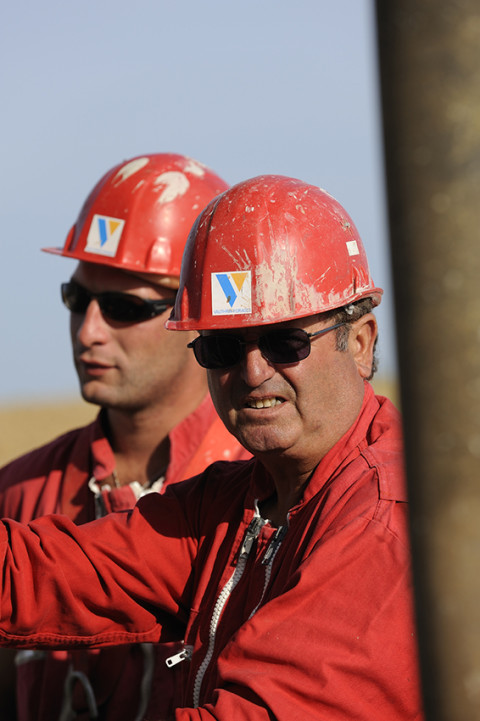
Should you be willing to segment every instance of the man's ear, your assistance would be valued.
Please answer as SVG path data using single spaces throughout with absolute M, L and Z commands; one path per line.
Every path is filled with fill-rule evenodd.
M 373 313 L 367 313 L 358 320 L 351 324 L 351 328 L 349 336 L 349 347 L 353 355 L 359 373 L 362 378 L 366 379 L 370 377 L 372 372 L 373 358 L 375 341 L 378 333 L 377 322 Z

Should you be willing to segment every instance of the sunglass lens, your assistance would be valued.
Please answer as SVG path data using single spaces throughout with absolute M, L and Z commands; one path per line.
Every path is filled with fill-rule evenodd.
M 210 336 L 201 336 L 194 341 L 193 346 L 196 359 L 201 366 L 210 369 L 214 369 L 227 368 L 233 366 L 241 359 L 243 351 L 241 341 L 233 336 L 214 335 Z
M 290 329 L 286 328 L 281 330 L 276 331 L 266 334 L 259 339 L 259 346 L 263 354 L 273 363 L 283 364 L 296 363 L 306 358 L 310 352 L 310 341 L 307 333 L 301 329 Z
M 104 316 L 114 321 L 123 322 L 136 322 L 143 319 L 148 308 L 142 301 L 142 299 L 122 293 L 107 292 L 98 296 L 98 302 L 101 310 Z
M 83 313 L 87 309 L 90 299 L 88 295 L 82 287 L 72 282 L 62 283 L 61 288 L 62 300 L 65 305 L 71 312 L 78 313 Z

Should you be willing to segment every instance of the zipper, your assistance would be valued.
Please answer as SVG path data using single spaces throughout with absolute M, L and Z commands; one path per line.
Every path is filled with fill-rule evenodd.
M 210 623 L 209 638 L 209 642 L 206 654 L 203 661 L 198 670 L 195 679 L 193 691 L 193 704 L 194 708 L 198 708 L 200 700 L 200 692 L 204 677 L 213 656 L 217 630 L 219 621 L 223 610 L 231 594 L 243 575 L 250 552 L 254 542 L 258 537 L 261 530 L 267 521 L 260 516 L 257 508 L 255 514 L 246 531 L 242 544 L 237 565 L 234 571 L 218 596 L 213 612 Z
M 271 567 L 276 554 L 285 536 L 288 529 L 287 525 L 283 526 L 280 526 L 275 533 L 265 553 L 262 561 L 262 565 L 267 565 Z
M 264 584 L 260 600 L 249 616 L 249 620 L 253 617 L 261 605 L 262 605 L 266 590 L 270 582 L 274 560 L 282 542 L 288 530 L 288 525 L 280 526 L 275 533 L 266 551 L 262 560 L 262 565 L 265 566 L 265 571 Z
M 259 516 L 254 516 L 247 529 L 245 535 L 240 551 L 240 560 L 244 559 L 246 561 L 249 555 L 254 542 L 258 537 L 261 530 L 267 521 L 258 515 Z
M 193 650 L 193 646 L 189 645 L 185 645 L 183 649 L 179 652 L 165 659 L 166 666 L 170 668 L 186 660 L 190 660 L 192 658 Z

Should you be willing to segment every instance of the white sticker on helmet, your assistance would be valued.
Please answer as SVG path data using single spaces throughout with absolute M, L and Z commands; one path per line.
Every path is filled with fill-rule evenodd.
M 117 172 L 115 176 L 112 181 L 113 185 L 117 185 L 123 182 L 136 173 L 145 167 L 149 162 L 149 157 L 143 157 L 141 158 L 137 158 L 127 163 L 120 168 Z
M 351 240 L 346 243 L 347 248 L 349 256 L 359 255 L 359 251 L 357 241 L 355 240 Z
M 85 247 L 86 252 L 112 257 L 116 255 L 119 243 L 125 222 L 124 220 L 95 214 L 90 227 Z
M 190 173 L 198 177 L 203 177 L 205 174 L 205 166 L 199 162 L 192 159 L 188 158 L 185 164 L 184 169 L 185 173 Z
M 252 310 L 251 293 L 251 271 L 235 271 L 231 272 L 219 272 L 211 274 L 212 306 L 212 315 L 220 315 L 251 314 Z
M 157 176 L 154 181 L 154 189 L 156 192 L 161 191 L 158 200 L 160 204 L 172 202 L 186 193 L 190 186 L 190 182 L 184 173 L 177 171 L 167 171 Z

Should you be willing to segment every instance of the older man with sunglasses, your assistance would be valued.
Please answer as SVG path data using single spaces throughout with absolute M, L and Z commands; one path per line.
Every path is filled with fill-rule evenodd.
M 156 154 L 131 159 L 109 170 L 90 193 L 62 249 L 46 249 L 77 261 L 72 278 L 61 286 L 62 300 L 69 310 L 73 354 L 83 399 L 102 408 L 94 423 L 69 433 L 0 469 L 0 514 L 23 522 L 51 512 L 65 513 L 78 524 L 115 510 L 131 508 L 142 495 L 156 491 L 163 492 L 167 486 L 203 470 L 213 460 L 251 457 L 221 423 L 209 398 L 205 371 L 197 365 L 181 334 L 168 333 L 163 326 L 176 299 L 182 254 L 190 227 L 206 202 L 228 187 L 224 181 L 202 164 L 181 155 Z M 168 698 L 167 689 L 151 685 L 154 668 L 163 670 L 163 650 L 144 644 L 87 653 L 20 651 L 16 657 L 18 685 L 17 721 L 51 721 L 71 715 L 130 721 L 144 714 L 149 703 L 158 709 L 159 697 Z M 8 673 L 3 670 L 2 720 L 8 720 Z
M 62 517 L 41 519 L 26 527 L 5 520 L 0 528 L 0 545 L 4 558 L 0 627 L 4 643 L 102 646 L 129 640 L 168 640 L 177 623 L 186 625 L 183 649 L 167 659 L 166 668 L 182 678 L 173 718 L 177 721 L 286 721 L 310 719 L 321 721 L 417 721 L 422 718 L 414 627 L 400 420 L 390 401 L 375 395 L 368 381 L 373 372 L 377 326 L 373 311 L 383 292 L 372 282 L 363 245 L 351 218 L 330 195 L 311 185 L 283 176 L 260 176 L 227 190 L 209 204 L 194 225 L 184 255 L 179 293 L 167 327 L 180 331 L 199 330 L 200 336 L 189 344 L 201 366 L 206 367 L 211 395 L 224 424 L 256 458 L 249 461 L 215 463 L 199 476 L 140 500 L 134 510 L 79 527 Z

